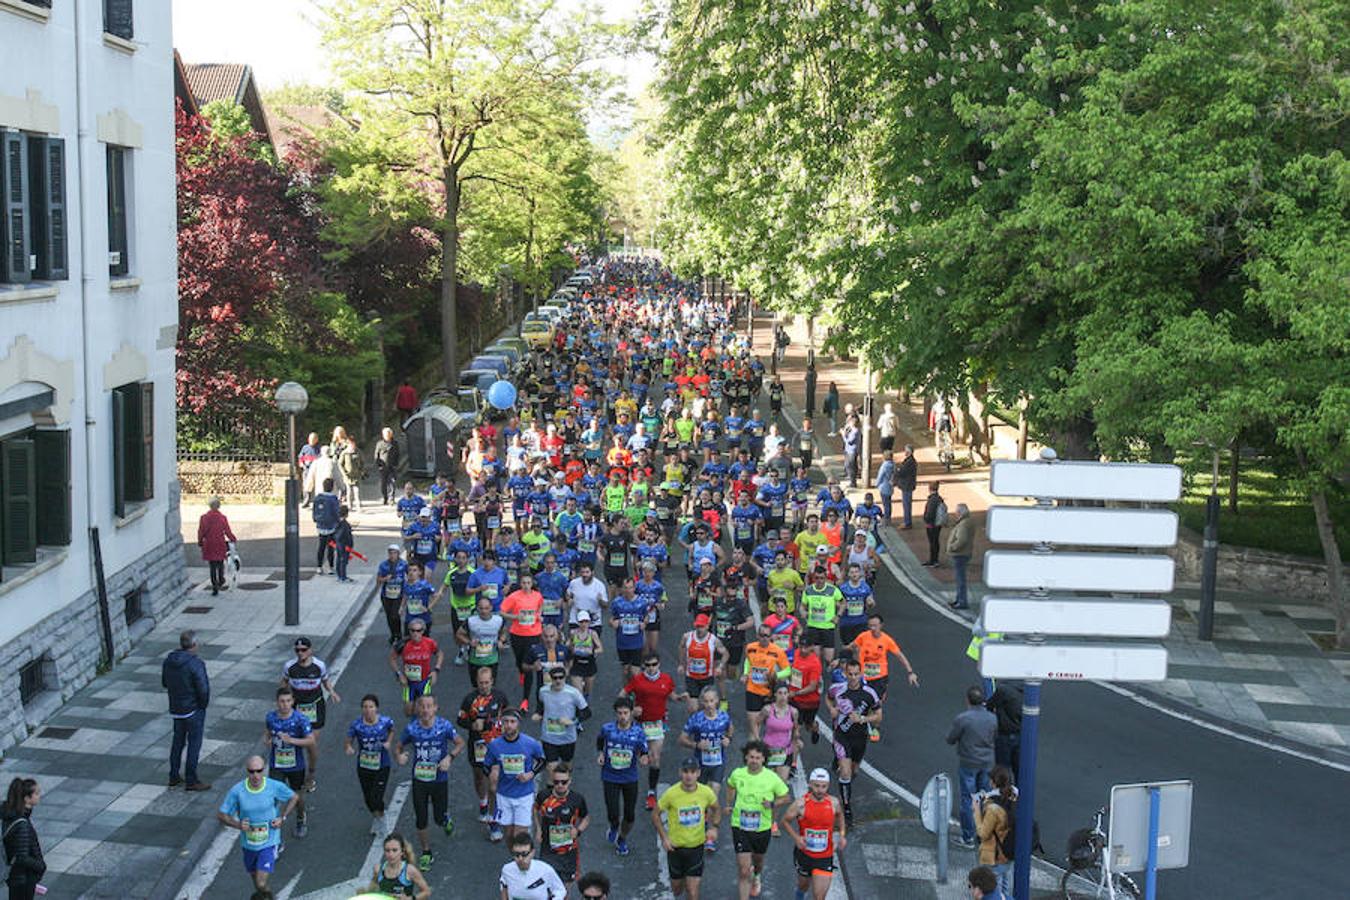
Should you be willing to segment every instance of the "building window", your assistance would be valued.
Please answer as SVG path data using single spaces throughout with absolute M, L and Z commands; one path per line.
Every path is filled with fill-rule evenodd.
M 0 562 L 5 566 L 32 564 L 37 561 L 37 547 L 42 546 L 63 546 L 71 543 L 70 440 L 68 431 L 31 429 L 0 439 Z
M 129 151 L 121 147 L 109 145 L 107 149 L 107 167 L 108 260 L 110 276 L 125 276 L 129 271 L 129 257 L 127 211 L 127 158 Z
M 47 689 L 47 682 L 45 668 L 46 658 L 38 658 L 22 666 L 19 671 L 21 704 L 29 704 Z
M 144 617 L 143 603 L 145 587 L 141 586 L 125 595 L 124 600 L 124 613 L 126 626 L 130 626 Z
M 63 139 L 10 130 L 0 130 L 0 153 L 3 169 L 0 175 L 0 238 L 4 251 L 0 264 L 0 283 L 24 283 L 33 280 L 63 280 L 68 278 L 68 225 L 65 201 L 65 159 Z
M 132 383 L 112 390 L 114 511 L 117 516 L 125 518 L 129 504 L 153 499 L 153 383 Z
M 104 0 L 104 32 L 128 40 L 133 39 L 133 0 Z

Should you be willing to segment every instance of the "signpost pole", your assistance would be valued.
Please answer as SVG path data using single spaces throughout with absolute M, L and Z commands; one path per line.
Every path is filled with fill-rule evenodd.
M 1022 728 L 1020 734 L 1020 770 L 1017 778 L 1018 798 L 1017 802 L 1014 879 L 1014 895 L 1017 900 L 1030 900 L 1030 876 L 1034 821 L 1035 786 L 1040 710 L 1041 681 L 1028 679 L 1024 688 Z
M 951 807 L 949 782 L 946 773 L 940 773 L 937 777 L 937 793 L 938 801 L 937 806 L 941 813 L 941 820 L 936 830 L 937 844 L 937 884 L 947 884 L 948 860 L 950 833 L 947 821 Z
M 1156 896 L 1156 888 L 1158 857 L 1158 839 L 1160 827 L 1161 801 L 1161 788 L 1155 785 L 1149 787 L 1149 817 L 1147 858 L 1145 876 L 1145 900 L 1153 900 Z

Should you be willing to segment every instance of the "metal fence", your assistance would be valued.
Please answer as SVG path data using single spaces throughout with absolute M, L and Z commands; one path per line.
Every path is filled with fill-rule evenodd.
M 186 461 L 287 462 L 287 453 L 285 428 L 279 413 L 272 411 L 262 412 L 253 408 L 247 409 L 213 411 L 203 416 L 179 420 L 177 460 Z

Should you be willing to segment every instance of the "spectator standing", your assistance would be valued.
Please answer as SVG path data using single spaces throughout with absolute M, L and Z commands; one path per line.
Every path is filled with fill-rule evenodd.
M 972 805 L 976 794 L 990 787 L 990 771 L 994 765 L 994 749 L 998 718 L 984 707 L 984 690 L 979 686 L 972 686 L 966 690 L 967 708 L 955 717 L 946 739 L 947 743 L 957 747 L 960 800 L 958 805 L 961 835 L 959 845 L 966 849 L 974 849 L 976 829 Z
M 929 493 L 923 513 L 923 518 L 929 550 L 929 559 L 922 564 L 926 567 L 935 567 L 939 564 L 940 550 L 940 531 L 947 522 L 947 510 L 945 501 L 940 494 L 940 482 L 934 481 L 929 484 Z
M 305 477 L 304 485 L 312 503 L 314 497 L 321 490 L 335 490 L 338 494 L 345 493 L 345 484 L 331 445 L 325 445 L 320 450 L 319 456 L 310 464 Z M 333 480 L 334 488 L 324 488 L 325 481 Z
M 393 428 L 385 427 L 381 433 L 381 439 L 377 442 L 374 453 L 374 457 L 379 476 L 382 501 L 387 506 L 396 496 L 396 483 L 397 473 L 401 459 L 401 449 L 395 438 Z
M 984 705 L 997 716 L 998 728 L 995 743 L 995 760 L 998 765 L 1007 766 L 1015 776 L 1020 770 L 1020 735 L 1023 711 L 1023 686 L 1017 681 L 1000 681 Z
M 14 778 L 10 783 L 4 803 L 0 810 L 0 832 L 3 836 L 4 857 L 9 869 L 7 880 L 10 900 L 32 900 L 46 869 L 39 840 L 31 819 L 32 810 L 40 802 L 41 792 L 37 780 L 29 778 Z
M 220 512 L 221 500 L 217 497 L 211 497 L 208 501 L 208 511 L 202 515 L 199 521 L 197 540 L 203 559 L 208 563 L 213 596 L 218 595 L 219 591 L 226 589 L 225 568 L 225 561 L 228 555 L 228 543 L 237 541 L 226 516 Z
M 979 850 L 978 860 L 982 865 L 990 867 L 996 876 L 999 890 L 1005 892 L 1011 889 L 1012 857 L 1007 851 L 1011 850 L 1009 838 L 1016 806 L 1017 790 L 1014 786 L 1011 772 L 1004 766 L 998 765 L 992 769 L 991 778 L 995 794 L 974 797 L 971 812 L 975 819 Z
M 309 471 L 312 464 L 320 455 L 319 437 L 316 433 L 310 432 L 307 437 L 305 445 L 299 451 L 296 460 L 305 494 L 303 505 L 307 507 L 312 500 L 314 492 L 314 484 L 309 478 Z
M 891 403 L 884 403 L 883 412 L 877 419 L 877 427 L 880 439 L 880 453 L 890 455 L 894 450 L 895 439 L 898 433 L 899 421 Z
M 858 417 L 851 414 L 846 421 L 841 436 L 844 458 L 845 475 L 849 482 L 849 488 L 858 488 L 859 466 L 862 436 L 862 431 Z
M 419 398 L 417 392 L 410 383 L 409 379 L 405 378 L 396 393 L 395 407 L 404 419 L 410 416 L 417 408 L 419 404 Z
M 364 460 L 359 448 L 354 440 L 348 438 L 341 451 L 338 460 L 339 466 L 347 491 L 347 503 L 351 508 L 359 511 L 361 507 L 360 494 L 360 483 L 365 474 L 365 467 Z
M 975 525 L 967 504 L 961 503 L 956 506 L 955 515 L 955 523 L 951 528 L 947 543 L 947 551 L 952 562 L 955 575 L 956 589 L 955 599 L 948 605 L 954 609 L 968 609 L 967 569 L 972 555 L 975 536 Z
M 180 648 L 168 654 L 162 666 L 162 684 L 168 695 L 170 716 L 173 720 L 173 735 L 171 747 L 169 787 L 175 787 L 186 782 L 186 791 L 208 791 L 211 785 L 200 780 L 197 766 L 204 732 L 205 717 L 210 697 L 209 680 L 206 667 L 199 655 L 195 630 L 184 630 L 180 636 Z M 186 750 L 186 761 L 182 758 Z
M 1008 895 L 999 889 L 997 876 L 990 867 L 982 865 L 971 869 L 968 874 L 968 882 L 967 886 L 972 900 L 1007 900 Z
M 313 500 L 312 517 L 318 534 L 316 566 L 318 575 L 326 574 L 324 570 L 325 558 L 331 571 L 335 571 L 335 551 L 330 545 L 339 523 L 341 504 L 335 490 L 334 480 L 330 478 L 322 482 L 322 492 L 316 495 Z
M 918 465 L 914 455 L 914 449 L 912 445 L 905 445 L 903 456 L 896 465 L 895 483 L 901 492 L 903 524 L 903 528 L 907 530 L 912 528 L 912 508 L 913 496 L 917 486 Z
M 893 498 L 899 453 L 892 456 L 886 456 L 878 469 L 874 485 L 882 508 L 882 520 L 880 524 L 890 525 L 892 516 Z
M 839 430 L 838 421 L 838 416 L 840 409 L 840 396 L 837 385 L 834 381 L 831 381 L 822 404 L 822 411 L 830 420 L 830 429 L 829 436 L 836 436 Z

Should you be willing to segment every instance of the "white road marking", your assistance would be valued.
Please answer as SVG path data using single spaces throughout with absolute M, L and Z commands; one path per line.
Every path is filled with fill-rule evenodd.
M 310 892 L 292 899 L 295 900 L 332 900 L 350 897 L 353 891 L 359 891 L 366 885 L 365 873 L 372 872 L 381 858 L 385 834 L 379 834 L 372 839 L 371 846 L 356 876 L 346 881 Z M 386 820 L 392 823 L 396 823 L 409 796 L 411 787 L 411 781 L 405 781 L 397 784 L 392 798 L 386 809 Z
M 382 607 L 377 603 L 370 603 L 351 633 L 349 639 L 329 666 L 330 670 L 330 682 L 336 684 L 367 635 L 378 613 L 382 612 Z
M 275 900 L 290 900 L 291 895 L 299 882 L 303 874 L 303 867 L 275 896 Z

